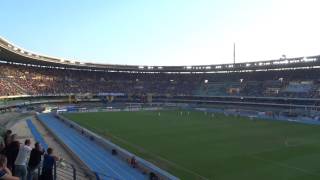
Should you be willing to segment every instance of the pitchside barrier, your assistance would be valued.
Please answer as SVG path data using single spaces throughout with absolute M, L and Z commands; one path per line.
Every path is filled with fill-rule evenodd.
M 119 108 L 103 108 L 99 107 L 101 108 L 90 108 L 92 109 L 86 108 L 74 108 L 71 110 L 67 108 L 63 108 L 59 109 L 56 111 L 58 114 L 67 113 L 73 113 L 90 112 L 129 112 L 146 111 L 154 111 L 161 110 L 164 108 L 162 107 L 125 107 L 121 109 Z
M 294 117 L 290 117 L 282 115 L 277 114 L 269 115 L 266 112 L 249 110 L 235 109 L 228 109 L 208 108 L 188 108 L 188 110 L 193 110 L 211 113 L 221 113 L 226 115 L 239 116 L 251 118 L 255 118 L 259 119 L 268 120 L 283 121 L 300 123 L 307 124 L 320 125 L 320 120 L 310 117 L 300 116 Z
M 82 127 L 76 123 L 58 114 L 55 114 L 56 118 L 64 122 L 64 123 L 78 131 L 80 133 L 94 141 L 99 145 L 104 148 L 111 153 L 115 154 L 117 156 L 124 161 L 126 161 L 130 166 L 130 162 L 134 156 L 134 158 L 138 169 L 144 173 L 151 175 L 156 175 L 159 179 L 164 180 L 180 180 L 180 179 L 167 172 L 163 170 L 151 163 L 122 148 L 106 139 L 87 129 Z

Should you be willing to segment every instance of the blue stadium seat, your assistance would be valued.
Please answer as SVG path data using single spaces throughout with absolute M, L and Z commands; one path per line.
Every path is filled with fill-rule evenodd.
M 29 128 L 31 132 L 35 139 L 35 141 L 39 142 L 44 149 L 47 149 L 48 147 L 47 143 L 45 141 L 42 136 L 36 128 L 35 126 L 30 119 L 26 119 L 28 120 L 26 121 Z
M 89 167 L 92 171 L 109 175 L 107 176 L 115 177 L 118 179 L 130 180 L 134 180 L 147 179 L 147 176 L 143 174 L 137 170 L 132 168 L 127 164 L 111 154 L 104 149 L 88 138 L 84 138 L 81 134 L 74 130 L 55 118 L 55 117 L 49 114 L 40 114 L 39 119 L 56 134 L 57 137 L 61 140 Z M 107 177 L 103 179 L 111 179 Z

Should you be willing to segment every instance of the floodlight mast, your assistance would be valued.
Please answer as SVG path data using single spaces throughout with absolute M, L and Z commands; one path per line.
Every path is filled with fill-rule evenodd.
M 233 45 L 233 62 L 234 66 L 236 62 L 235 55 L 236 57 L 235 46 L 235 42 Z

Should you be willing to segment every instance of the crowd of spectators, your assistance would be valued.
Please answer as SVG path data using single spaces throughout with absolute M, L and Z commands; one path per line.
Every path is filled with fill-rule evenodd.
M 0 79 L 0 95 L 10 96 L 11 95 L 19 95 L 24 93 L 22 92 L 13 84 L 9 82 L 4 78 L 2 79 Z
M 0 179 L 7 180 L 32 180 L 38 168 L 41 168 L 41 173 L 40 180 L 53 180 L 53 169 L 55 161 L 59 160 L 59 158 L 53 155 L 53 148 L 48 148 L 46 153 L 39 143 L 37 141 L 34 145 L 34 148 L 31 148 L 31 143 L 30 139 L 26 139 L 23 144 L 18 141 L 16 134 L 12 134 L 12 130 L 8 130 L 3 136 L 3 141 L 0 146 Z
M 304 98 L 319 97 L 320 84 L 318 78 L 319 69 L 275 71 L 219 73 L 195 73 L 191 74 L 159 73 L 135 73 L 115 72 L 91 71 L 68 69 L 64 69 L 8 64 L 1 63 L 0 66 L 0 96 L 20 95 L 24 94 L 29 95 L 40 95 L 80 93 L 122 93 L 132 95 L 141 95 L 145 94 L 162 95 L 198 95 L 209 96 L 213 95 L 238 96 L 264 96 L 287 97 L 300 97 Z
M 14 87 L 13 90 L 6 88 L 1 88 L 0 96 L 24 94 L 32 95 L 51 94 L 76 93 L 102 93 L 106 92 L 113 93 L 140 94 L 152 93 L 157 94 L 190 95 L 196 82 L 191 78 L 180 77 L 179 75 L 167 75 L 149 74 L 129 73 L 107 72 L 87 71 L 71 70 L 67 70 L 51 68 L 42 68 L 27 66 L 23 66 L 4 64 L 0 64 L 1 71 L 0 72 L 0 86 L 9 87 Z

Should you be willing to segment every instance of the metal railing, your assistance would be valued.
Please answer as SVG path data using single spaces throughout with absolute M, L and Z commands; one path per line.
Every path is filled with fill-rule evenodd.
M 77 167 L 74 165 L 64 160 L 60 160 L 62 161 L 56 161 L 54 164 L 52 175 L 53 175 L 53 180 L 121 180 L 119 179 L 100 172 L 94 172 L 84 167 Z M 37 171 L 35 176 L 37 176 L 39 180 L 40 178 L 41 180 L 42 166 L 40 166 Z

